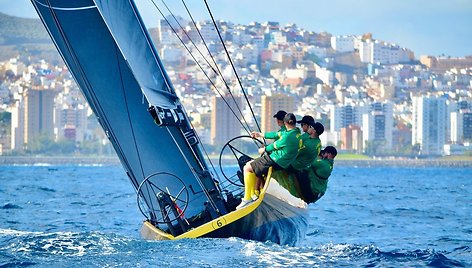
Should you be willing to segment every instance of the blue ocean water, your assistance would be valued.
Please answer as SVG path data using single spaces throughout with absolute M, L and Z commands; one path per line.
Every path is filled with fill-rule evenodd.
M 300 245 L 292 247 L 235 238 L 223 239 L 194 239 L 175 241 L 145 241 L 138 236 L 143 218 L 138 209 L 134 190 L 120 166 L 0 166 L 0 267 L 111 267 L 218 267 L 225 265 L 232 267 L 399 267 L 472 267 L 472 168 L 386 168 L 336 167 L 331 178 L 327 194 L 315 204 L 310 206 L 309 231 L 306 238 Z

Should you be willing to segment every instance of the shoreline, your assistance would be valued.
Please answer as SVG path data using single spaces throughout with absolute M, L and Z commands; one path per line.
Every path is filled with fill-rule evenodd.
M 437 159 L 361 159 L 340 159 L 335 161 L 335 166 L 342 167 L 423 167 L 445 167 L 468 168 L 472 168 L 472 160 L 459 160 Z M 51 165 L 121 165 L 117 156 L 107 156 L 103 157 L 93 156 L 70 157 L 42 156 L 0 156 L 0 165 L 30 165 L 34 166 Z

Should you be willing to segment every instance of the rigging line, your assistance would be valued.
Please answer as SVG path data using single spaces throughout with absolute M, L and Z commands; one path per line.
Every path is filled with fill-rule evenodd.
M 164 0 L 160 0 L 164 5 L 175 21 L 180 27 L 180 28 L 185 34 L 196 49 L 208 65 L 222 82 L 223 82 L 238 110 L 244 122 L 249 130 L 249 125 L 244 116 L 227 82 L 224 78 L 219 67 L 215 60 L 213 55 L 209 49 L 209 48 L 194 20 L 184 1 L 182 0 L 193 23 L 197 32 L 198 32 L 201 39 L 215 66 L 216 71 L 200 50 L 192 39 L 185 30 L 176 17 L 167 5 Z
M 196 180 L 204 193 L 211 204 L 215 211 L 219 211 L 216 205 L 210 195 L 208 190 L 203 183 L 194 168 L 189 161 L 179 144 L 175 138 L 169 127 L 166 126 L 167 131 L 168 131 L 170 136 L 173 140 L 180 152 L 187 165 L 190 169 Z
M 55 24 L 65 44 L 68 51 L 73 62 L 77 67 L 80 73 L 80 77 L 85 84 L 84 90 L 88 91 L 92 98 L 90 98 L 91 104 L 96 110 L 98 113 L 97 117 L 100 124 L 105 124 L 107 131 L 111 136 L 111 138 L 109 137 L 112 143 L 116 136 L 109 126 L 109 123 L 105 116 L 101 116 L 103 113 L 103 109 L 100 104 L 100 103 L 96 101 L 97 97 L 91 88 L 92 88 L 85 74 L 81 65 L 78 60 L 66 35 L 49 0 L 47 0 L 48 6 Z M 113 143 L 117 145 L 115 149 L 118 155 L 130 172 L 131 172 L 130 165 L 124 155 L 123 150 L 120 145 L 116 142 Z M 133 173 L 129 173 L 134 177 L 130 178 L 136 189 L 138 188 L 138 184 L 136 179 Z M 68 62 L 65 59 L 66 56 L 61 52 L 62 57 L 64 58 L 64 62 Z M 79 79 L 71 72 L 71 73 L 78 83 Z M 53 40 L 55 44 L 59 51 L 59 46 L 56 41 Z M 53 35 L 48 28 L 51 36 Z
M 220 77 L 224 83 L 236 106 L 237 106 L 242 118 L 249 129 L 250 129 L 249 124 L 246 120 L 238 104 L 235 99 L 234 95 L 233 95 L 229 86 L 227 82 L 222 74 L 220 69 L 213 56 L 206 42 L 197 26 L 195 21 L 184 0 L 182 0 L 182 2 L 187 11 L 188 14 L 191 19 L 193 24 L 210 56 L 214 64 L 217 69 L 220 76 Z M 193 44 L 193 39 L 192 41 L 189 35 L 186 33 L 189 38 Z M 160 0 L 164 3 L 165 5 L 164 0 Z
M 185 30 L 176 17 L 167 5 L 164 0 L 161 0 L 164 5 L 168 11 L 172 16 L 177 24 L 179 25 L 181 30 L 182 30 L 199 53 L 205 60 L 207 64 L 219 77 L 222 80 L 236 105 L 240 114 L 247 126 L 249 129 L 249 125 L 245 119 L 243 114 L 232 93 L 227 83 L 222 74 L 220 69 L 206 43 L 191 14 L 184 1 L 185 0 L 181 0 L 186 9 L 194 25 L 194 26 L 202 40 L 206 49 L 210 56 L 218 72 L 215 71 L 212 66 L 208 61 L 192 39 Z M 211 166 L 214 171 L 215 175 L 221 184 L 221 180 L 217 173 L 216 169 L 211 160 L 205 147 L 201 146 Z M 202 145 L 201 140 L 197 134 L 196 137 Z M 194 128 L 193 124 L 191 123 L 193 129 Z M 169 27 L 171 27 L 169 23 Z
M 224 83 L 227 89 L 230 91 L 228 84 L 224 78 L 219 67 L 214 58 L 214 57 L 209 49 L 208 45 L 207 44 L 197 26 L 187 6 L 184 1 L 185 0 L 182 0 L 182 2 L 188 13 L 191 19 L 193 24 L 201 39 L 216 68 L 217 70 L 217 74 L 219 74 L 220 78 Z M 191 42 L 196 46 L 193 41 L 187 33 L 185 32 Z M 211 66 L 211 65 L 207 60 L 207 64 Z M 165 4 L 164 0 L 160 0 L 164 3 L 165 6 Z M 168 8 L 169 12 L 171 11 Z
M 253 116 L 255 122 L 260 133 L 261 132 L 262 132 L 259 124 L 253 110 L 246 93 L 242 84 L 239 76 L 233 63 L 230 55 L 225 44 L 212 13 L 208 4 L 206 0 L 204 0 L 206 6 L 214 25 L 219 37 L 222 44 L 224 48 L 232 67 L 239 84 L 247 102 Z
M 191 42 L 195 48 L 206 62 L 207 64 L 212 70 L 216 75 L 220 75 L 221 76 L 221 72 L 219 72 L 219 69 L 215 62 L 216 71 L 213 67 L 203 54 L 198 47 L 194 42 L 177 19 L 176 17 L 163 0 L 160 1 L 164 4 L 164 5 L 168 11 L 172 16 L 175 21 L 179 26 L 180 28 L 185 34 Z M 219 78 L 225 83 L 223 76 Z M 150 0 L 154 3 L 155 5 L 154 0 Z M 168 25 L 171 27 L 173 26 Z
M 164 19 L 169 25 L 172 30 L 177 37 L 185 48 L 192 58 L 202 71 L 216 91 L 220 96 L 233 114 L 236 117 L 243 128 L 249 135 L 250 133 L 250 129 L 244 125 L 236 114 L 232 107 L 229 104 L 225 98 L 211 79 L 189 49 L 177 33 L 175 29 L 171 25 L 165 16 L 159 8 L 155 3 L 154 0 L 151 0 L 151 1 Z
M 170 23 L 166 17 L 162 12 L 160 9 L 153 0 L 151 0 L 151 1 L 155 7 L 159 12 L 164 19 L 185 48 L 190 55 L 194 61 L 199 67 L 212 85 L 216 91 L 223 100 L 235 117 L 236 117 L 243 128 L 247 133 L 251 133 L 249 127 L 244 125 L 236 114 L 232 107 L 229 104 L 226 100 L 222 93 L 218 90 L 218 88 L 214 83 L 212 80 L 204 70 L 200 63 L 198 61 L 194 56 L 190 50 L 178 34 L 174 27 L 172 27 Z M 238 106 L 237 105 L 238 110 L 240 110 Z M 243 119 L 244 121 L 244 117 L 242 117 Z M 210 67 L 211 69 L 211 64 Z M 241 111 L 240 112 L 242 115 Z

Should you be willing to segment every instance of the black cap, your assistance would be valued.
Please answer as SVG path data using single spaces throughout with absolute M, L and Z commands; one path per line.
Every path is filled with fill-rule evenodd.
M 282 110 L 279 110 L 273 117 L 279 120 L 283 120 L 285 116 L 288 113 Z
M 324 132 L 324 127 L 321 123 L 317 122 L 314 122 L 310 123 L 310 126 L 313 127 L 317 134 L 320 135 Z
M 328 153 L 332 154 L 334 158 L 337 154 L 337 151 L 335 147 L 331 146 L 327 146 L 322 150 L 321 149 L 320 154 L 325 153 L 325 152 Z
M 299 121 L 297 121 L 297 123 L 306 124 L 310 125 L 310 124 L 315 122 L 314 118 L 312 116 L 306 115 L 307 116 L 303 116 L 303 118 Z

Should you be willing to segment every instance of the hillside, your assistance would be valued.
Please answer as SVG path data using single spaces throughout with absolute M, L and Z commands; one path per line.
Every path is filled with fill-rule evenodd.
M 0 45 L 8 45 L 33 44 L 50 44 L 51 41 L 45 29 L 39 19 L 29 19 L 10 16 L 0 12 Z
M 0 62 L 21 55 L 25 57 L 29 57 L 45 59 L 55 64 L 62 62 L 59 55 L 54 46 L 47 32 L 39 19 L 29 19 L 10 16 L 0 12 Z
M 53 64 L 58 64 L 62 63 L 62 59 L 54 46 L 52 41 L 43 25 L 39 19 L 28 19 L 11 16 L 0 12 L 0 62 L 21 55 L 25 57 L 31 57 L 45 60 Z M 151 38 L 157 38 L 157 29 L 150 29 Z

